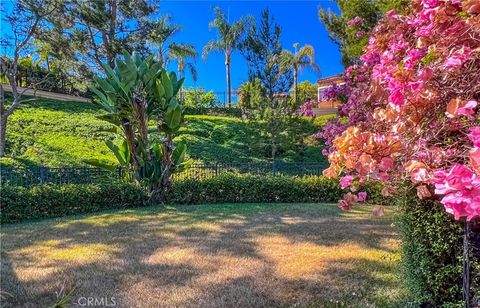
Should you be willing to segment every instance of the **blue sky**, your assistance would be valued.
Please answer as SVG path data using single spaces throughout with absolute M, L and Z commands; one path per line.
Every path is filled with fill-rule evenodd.
M 201 87 L 218 92 L 222 92 L 226 90 L 224 54 L 211 54 L 205 62 L 201 57 L 201 52 L 205 44 L 211 39 L 216 37 L 215 29 L 209 30 L 208 25 L 213 18 L 212 7 L 219 6 L 228 14 L 231 21 L 237 20 L 241 16 L 249 14 L 254 16 L 258 20 L 263 9 L 268 7 L 275 20 L 282 28 L 282 44 L 285 49 L 293 50 L 293 44 L 297 42 L 301 45 L 310 44 L 314 46 L 316 53 L 316 62 L 320 65 L 322 72 L 322 77 L 327 77 L 342 72 L 341 56 L 337 46 L 328 38 L 328 34 L 325 28 L 318 19 L 318 7 L 331 8 L 338 13 L 337 5 L 332 1 L 324 0 L 314 1 L 276 0 L 259 1 L 245 0 L 241 1 L 229 0 L 225 1 L 191 0 L 161 0 L 160 5 L 160 14 L 172 14 L 172 22 L 182 25 L 183 29 L 173 37 L 173 41 L 194 44 L 199 54 L 196 64 L 198 75 L 198 80 L 195 84 L 187 73 L 185 86 Z M 242 82 L 247 81 L 247 64 L 244 58 L 237 52 L 233 54 L 231 72 L 232 86 L 235 90 Z M 311 71 L 305 71 L 299 75 L 300 81 L 307 80 L 314 82 L 321 76 Z M 2 4 L 7 8 L 15 1 L 9 0 L 0 0 Z M 0 25 L 2 37 L 10 30 L 4 25 Z M 176 64 L 172 63 L 169 69 L 176 70 Z
M 174 36 L 174 41 L 194 44 L 200 54 L 203 47 L 211 38 L 215 38 L 216 34 L 215 29 L 209 31 L 208 24 L 213 18 L 212 7 L 219 6 L 229 13 L 230 20 L 237 20 L 240 16 L 250 14 L 259 19 L 261 12 L 264 8 L 269 8 L 272 15 L 282 28 L 282 44 L 285 49 L 293 50 L 293 45 L 296 41 L 301 44 L 310 44 L 314 46 L 316 53 L 316 62 L 320 65 L 322 72 L 322 78 L 342 72 L 341 56 L 337 46 L 328 38 L 328 34 L 325 28 L 318 19 L 318 6 L 331 7 L 334 11 L 338 11 L 335 3 L 331 1 L 193 1 L 163 0 L 160 5 L 160 12 L 171 14 L 174 22 L 183 25 L 183 30 Z M 194 85 L 217 91 L 223 91 L 226 87 L 224 58 L 223 54 L 209 55 L 206 63 L 200 56 L 197 60 L 198 80 L 196 84 L 187 75 L 186 86 Z M 237 51 L 232 58 L 232 87 L 236 88 L 243 82 L 247 80 L 247 62 Z M 306 80 L 314 82 L 320 77 L 311 71 L 304 71 L 299 77 L 301 81 Z M 175 69 L 175 65 L 171 65 L 171 69 Z

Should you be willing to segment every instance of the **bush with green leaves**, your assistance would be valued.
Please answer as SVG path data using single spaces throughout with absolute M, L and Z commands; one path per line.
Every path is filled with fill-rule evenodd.
M 190 108 L 208 108 L 217 106 L 218 99 L 214 92 L 210 91 L 206 92 L 204 88 L 195 88 L 191 87 L 184 90 L 183 93 L 183 100 L 182 102 L 185 107 Z
M 293 177 L 252 175 L 246 174 L 232 174 L 229 173 L 212 178 L 200 180 L 192 179 L 176 182 L 168 198 L 168 203 L 175 204 L 192 204 L 236 202 L 336 202 L 342 194 L 337 181 L 328 179 L 323 177 L 307 177 L 297 178 Z
M 325 177 L 305 177 L 267 176 L 247 174 L 227 173 L 215 177 L 200 179 L 177 179 L 173 181 L 172 188 L 165 199 L 168 204 L 186 204 L 267 202 L 336 202 L 343 195 L 336 180 L 329 179 Z M 124 181 L 116 181 L 108 182 L 104 181 L 93 184 L 71 184 L 55 185 L 51 184 L 28 187 L 12 186 L 3 186 L 0 196 L 1 212 L 1 223 L 12 223 L 28 220 L 94 212 L 108 209 L 140 207 L 148 203 L 148 194 L 140 187 Z M 369 192 L 373 196 L 368 200 L 373 203 L 382 202 L 374 197 L 379 194 L 374 192 L 378 187 L 365 184 L 361 189 Z
M 113 208 L 120 208 L 138 207 L 144 205 L 147 197 L 144 191 L 137 186 L 123 182 L 108 182 L 110 183 L 82 184 L 42 185 L 27 188 L 18 186 L 2 186 L 2 192 L 0 195 L 0 201 L 2 208 L 0 215 L 1 219 L 1 223 L 13 223 L 27 220 L 47 218 L 86 213 L 90 213 Z
M 405 270 L 406 282 L 411 298 L 415 300 L 416 304 L 426 307 L 463 307 L 462 290 L 462 279 L 463 257 L 462 242 L 463 230 L 462 226 L 454 222 L 452 216 L 444 211 L 443 206 L 434 200 L 424 200 L 420 201 L 413 195 L 406 194 L 404 198 L 398 199 L 400 210 L 398 215 L 400 228 L 402 236 L 402 261 Z M 471 293 L 474 297 L 473 303 L 480 301 L 480 251 L 475 251 L 472 247 L 471 265 Z M 472 246 L 480 246 L 480 238 L 471 238 Z M 476 223 L 472 228 L 478 231 L 470 233 L 479 235 L 480 224 Z
M 171 175 L 175 172 L 183 170 L 189 163 L 185 160 L 186 150 L 186 144 L 182 142 L 174 144 L 173 139 L 184 124 L 184 109 L 176 97 L 183 83 L 183 79 L 177 80 L 175 73 L 168 74 L 162 67 L 160 62 L 156 62 L 151 56 L 143 60 L 137 53 L 130 54 L 124 53 L 125 62 L 117 58 L 113 69 L 108 65 L 104 63 L 105 77 L 94 76 L 97 87 L 90 88 L 99 103 L 107 113 L 98 117 L 114 125 L 122 140 L 118 145 L 107 139 L 106 144 L 115 155 L 118 162 L 118 166 L 92 159 L 85 162 L 115 172 L 119 167 L 127 179 L 145 188 L 149 195 L 152 202 L 163 202 L 164 198 L 171 186 Z M 149 129 L 149 121 L 155 122 L 155 129 Z

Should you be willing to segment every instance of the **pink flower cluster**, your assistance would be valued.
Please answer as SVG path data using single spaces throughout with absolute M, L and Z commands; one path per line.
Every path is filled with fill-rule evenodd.
M 480 215 L 480 178 L 473 171 L 463 164 L 455 164 L 446 172 L 442 170 L 434 173 L 434 177 L 430 182 L 435 185 L 435 193 L 439 195 L 443 195 L 441 202 L 449 213 L 454 215 L 455 219 L 459 219 L 465 217 L 469 220 Z
M 317 107 L 318 103 L 314 100 L 310 99 L 311 100 L 308 100 L 303 104 L 300 106 L 299 112 L 301 116 L 302 115 L 308 117 L 314 117 L 313 108 Z
M 351 190 L 339 204 L 345 210 L 360 199 L 355 193 L 357 183 L 367 180 L 377 180 L 385 184 L 384 194 L 393 194 L 397 186 L 406 180 L 416 187 L 418 198 L 437 198 L 456 219 L 464 218 L 471 220 L 480 217 L 480 115 L 479 111 L 480 87 L 480 2 L 469 0 L 413 0 L 406 16 L 389 11 L 373 30 L 361 59 L 362 63 L 347 68 L 344 75 L 347 95 L 338 115 L 342 117 L 331 121 L 317 137 L 326 139 L 327 148 L 324 152 L 328 155 L 330 166 L 323 174 L 336 177 L 346 174 L 341 180 L 341 186 Z M 352 27 L 361 23 L 361 19 L 354 18 L 347 24 Z
M 363 22 L 363 18 L 359 16 L 356 16 L 356 17 L 352 19 L 347 22 L 347 25 L 351 27 L 355 26 Z

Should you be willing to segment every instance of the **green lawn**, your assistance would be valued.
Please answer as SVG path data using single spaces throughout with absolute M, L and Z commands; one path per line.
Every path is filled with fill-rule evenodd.
M 98 106 L 89 103 L 65 102 L 50 100 L 40 100 L 40 101 L 23 105 L 10 117 L 7 133 L 8 158 L 0 160 L 2 164 L 24 165 L 31 166 L 39 165 L 52 166 L 83 166 L 82 160 L 94 158 L 110 161 L 114 161 L 114 157 L 104 143 L 105 139 L 115 139 L 114 135 L 108 131 L 111 127 L 109 123 L 96 119 L 95 116 L 102 113 Z M 186 116 L 187 123 L 186 127 L 182 129 L 180 137 L 188 141 L 189 153 L 192 159 L 199 161 L 218 163 L 243 162 L 268 162 L 270 152 L 268 141 L 261 133 L 246 122 L 239 119 L 233 118 L 210 116 Z M 321 155 L 321 145 L 314 142 L 310 136 L 321 128 L 328 117 L 313 120 L 304 118 L 292 122 L 288 130 L 283 133 L 284 144 L 280 151 L 279 160 L 288 161 L 324 162 L 326 158 Z
M 1 289 L 11 305 L 45 307 L 53 304 L 57 299 L 56 292 L 71 293 L 71 304 L 77 303 L 80 297 L 114 297 L 119 307 L 218 307 L 231 306 L 254 307 L 290 306 L 349 307 L 402 307 L 401 299 L 404 294 L 398 277 L 399 245 L 398 235 L 391 225 L 391 211 L 383 218 L 372 217 L 370 207 L 358 207 L 350 213 L 341 213 L 335 204 L 226 204 L 214 205 L 155 207 L 134 210 L 114 211 L 98 214 L 11 225 L 1 228 Z

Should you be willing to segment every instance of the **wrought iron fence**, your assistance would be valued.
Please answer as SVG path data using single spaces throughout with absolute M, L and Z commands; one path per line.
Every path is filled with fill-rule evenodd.
M 86 184 L 111 179 L 118 177 L 118 175 L 103 169 L 86 167 L 82 168 L 69 167 L 61 168 L 38 167 L 32 168 L 20 168 L 0 167 L 0 180 L 2 186 L 7 185 L 29 186 L 34 185 L 50 183 L 59 184 Z
M 39 185 L 48 183 L 57 184 L 83 184 L 94 183 L 102 181 L 110 181 L 120 178 L 120 172 L 111 172 L 103 169 L 86 167 L 82 168 L 69 167 L 63 168 L 51 168 L 45 167 L 23 168 L 0 167 L 0 182 L 2 186 L 9 185 L 26 186 Z M 174 180 L 193 179 L 205 179 L 210 178 L 227 173 L 248 174 L 278 176 L 320 176 L 325 168 L 328 167 L 325 163 L 286 163 L 276 162 L 274 163 L 233 163 L 229 164 L 221 163 L 196 163 L 183 172 L 174 175 Z

